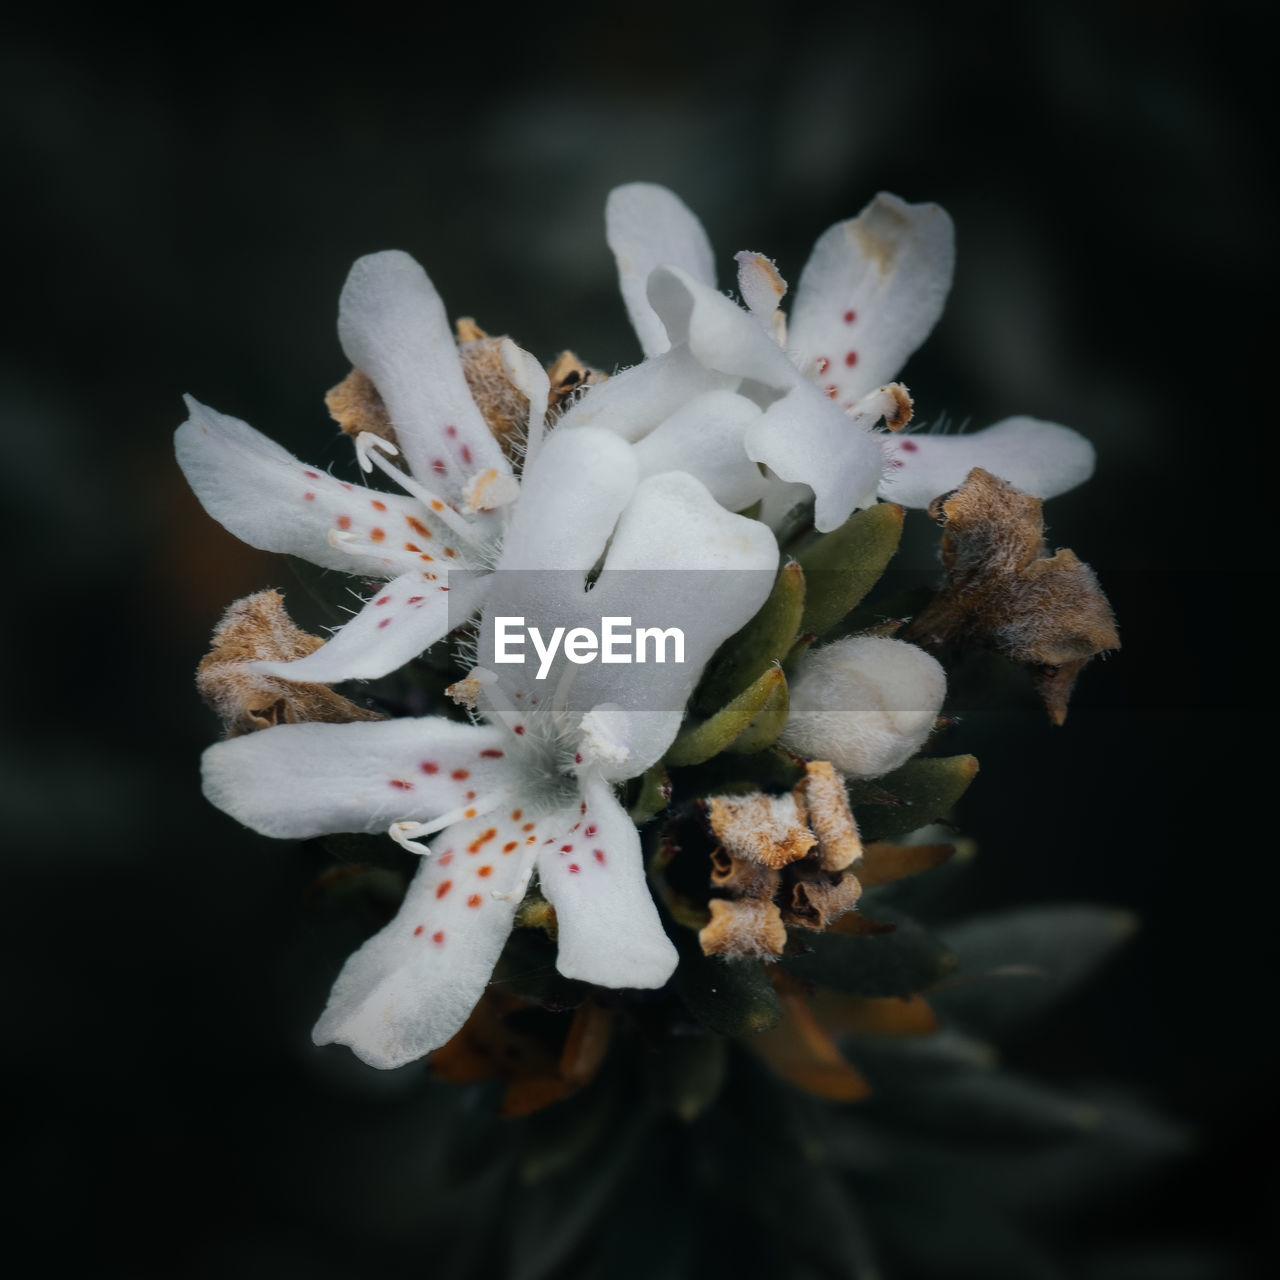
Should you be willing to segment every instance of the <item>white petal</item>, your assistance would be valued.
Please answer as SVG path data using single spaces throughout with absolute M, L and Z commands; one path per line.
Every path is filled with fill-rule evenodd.
M 538 847 L 539 886 L 556 910 L 558 926 L 558 970 L 568 977 L 612 988 L 655 988 L 664 985 L 677 966 L 677 952 L 665 933 L 646 882 L 638 831 L 603 779 L 592 776 L 583 779 L 583 798 L 575 821 L 559 838 Z
M 508 936 L 534 854 L 540 830 L 532 824 L 527 831 L 519 808 L 451 826 L 432 842 L 432 855 L 423 861 L 394 920 L 347 959 L 312 1035 L 317 1045 L 335 1042 L 349 1045 L 360 1058 L 374 1067 L 389 1069 L 410 1063 L 443 1044 L 461 1027 L 482 994 Z
M 218 808 L 264 835 L 302 839 L 337 832 L 381 832 L 398 820 L 425 821 L 465 806 L 469 801 L 514 785 L 515 772 L 507 751 L 509 740 L 501 728 L 460 724 L 435 717 L 343 724 L 287 724 L 218 743 L 203 753 L 204 794 Z
M 788 348 L 798 368 L 825 389 L 834 388 L 833 400 L 844 407 L 895 376 L 911 354 L 921 345 L 940 317 L 950 285 L 954 264 L 954 230 L 949 216 L 937 204 L 908 204 L 892 194 L 880 193 L 856 218 L 831 226 L 817 241 L 799 280 L 789 327 Z
M 697 361 L 687 347 L 683 346 L 649 359 L 589 388 L 558 423 L 557 430 L 589 426 L 607 430 L 629 441 L 638 441 L 696 396 L 712 390 L 734 388 L 740 379 L 707 369 Z
M 606 203 L 606 239 L 616 259 L 622 296 L 646 356 L 658 355 L 669 347 L 666 332 L 646 297 L 646 283 L 652 270 L 663 265 L 679 266 L 710 286 L 715 286 L 714 256 L 706 233 L 695 215 L 670 190 L 654 184 L 634 183 L 611 190 Z
M 321 566 L 372 577 L 392 576 L 414 562 L 402 549 L 403 538 L 392 538 L 387 531 L 403 528 L 406 518 L 422 515 L 418 502 L 338 480 L 325 472 L 309 467 L 246 423 L 206 407 L 188 396 L 186 401 L 190 416 L 174 435 L 177 460 L 193 490 L 210 515 L 240 539 L 263 550 L 295 555 Z M 332 544 L 330 534 L 349 536 L 348 551 Z M 386 527 L 382 541 L 372 540 L 373 529 Z
M 873 504 L 885 464 L 879 438 L 870 429 L 879 416 L 875 414 L 848 416 L 810 384 L 801 383 L 767 409 L 760 420 L 748 428 L 745 439 L 748 457 L 769 467 L 782 480 L 807 484 L 815 494 L 815 526 L 823 532 L 839 527 L 854 510 Z
M 294 662 L 266 662 L 253 664 L 256 671 L 293 681 L 331 683 L 352 679 L 374 679 L 405 664 L 457 626 L 481 603 L 487 578 L 466 573 L 433 575 L 415 570 L 389 582 L 371 596 L 359 613 L 341 627 L 323 647 Z
M 597 563 L 621 511 L 635 490 L 637 471 L 631 448 L 611 432 L 584 428 L 572 431 L 556 430 L 547 438 L 532 469 L 524 477 L 521 494 L 506 535 L 498 567 L 502 570 L 552 569 L 584 574 Z
M 711 391 L 694 398 L 634 446 L 641 478 L 673 470 L 682 470 L 703 482 L 717 502 L 730 511 L 741 510 L 762 498 L 767 484 L 758 467 L 745 455 L 744 436 L 747 427 L 761 416 L 759 407 L 745 398 L 728 391 Z
M 945 672 L 934 658 L 914 645 L 888 638 L 862 636 L 840 640 L 806 654 L 796 666 L 791 678 L 789 716 L 781 741 L 790 749 L 809 758 L 828 761 L 847 777 L 877 777 L 905 763 L 923 745 L 933 729 L 946 693 Z
M 933 498 L 962 484 L 971 467 L 981 467 L 1033 497 L 1047 498 L 1068 491 L 1088 479 L 1094 471 L 1095 454 L 1092 445 L 1076 431 L 1060 425 L 1022 416 L 1005 419 L 983 430 L 966 435 L 938 435 L 916 434 L 883 438 L 889 460 L 887 473 L 879 486 L 880 497 L 910 507 L 926 507 Z
M 490 468 L 509 473 L 510 465 L 470 395 L 453 335 L 440 297 L 421 266 L 411 256 L 397 250 L 363 256 L 353 265 L 341 294 L 338 329 L 344 352 L 353 364 L 373 381 L 388 410 L 401 449 L 415 477 L 457 501 L 469 476 Z
M 673 346 L 687 345 L 698 362 L 709 369 L 760 384 L 776 393 L 795 385 L 800 375 L 778 346 L 748 312 L 706 284 L 676 267 L 661 267 L 650 276 L 647 296 L 665 325 Z
M 614 719 L 625 712 L 626 725 L 612 723 L 611 732 L 632 751 L 629 764 L 608 770 L 613 777 L 634 776 L 659 758 L 675 735 L 689 696 L 706 663 L 719 645 L 757 612 L 770 591 L 777 568 L 777 548 L 772 533 L 761 523 L 724 511 L 700 482 L 685 473 L 673 472 L 643 480 L 617 527 L 604 567 L 588 599 L 596 616 L 631 617 L 634 628 L 678 629 L 683 635 L 684 662 L 677 662 L 674 639 L 662 645 L 665 661 L 655 661 L 655 645 L 646 645 L 646 661 L 611 666 L 598 662 L 579 668 L 569 697 L 572 706 L 584 712 L 604 704 L 615 704 Z

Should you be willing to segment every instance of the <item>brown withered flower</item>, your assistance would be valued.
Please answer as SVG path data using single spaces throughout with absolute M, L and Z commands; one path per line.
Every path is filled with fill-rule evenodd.
M 820 930 L 855 908 L 862 889 L 851 869 L 862 856 L 863 850 L 841 775 L 827 762 L 813 761 L 793 791 L 778 797 L 759 792 L 740 797 L 711 797 L 707 802 L 708 819 L 719 844 L 712 856 L 711 886 L 721 895 L 710 900 L 711 921 L 698 934 L 703 953 L 735 957 L 775 958 L 784 952 L 787 924 Z
M 936 497 L 928 508 L 933 519 L 943 527 L 942 557 L 947 579 L 925 611 L 908 626 L 902 637 L 934 653 L 955 646 L 980 645 L 1030 668 L 1039 693 L 1054 724 L 1063 724 L 1072 688 L 1081 670 L 1095 654 L 1119 648 L 1120 643 L 1112 610 L 1091 569 L 1068 548 L 1047 554 L 1041 502 L 981 468 L 972 468 L 961 487 Z
M 337 723 L 383 719 L 380 714 L 360 706 L 335 692 L 326 684 L 293 682 L 252 671 L 249 665 L 257 661 L 290 661 L 306 656 L 325 643 L 323 639 L 300 630 L 288 616 L 281 593 L 272 589 L 237 600 L 229 607 L 212 635 L 212 648 L 197 667 L 196 682 L 201 696 L 222 721 L 228 739 L 279 724 L 315 721 Z

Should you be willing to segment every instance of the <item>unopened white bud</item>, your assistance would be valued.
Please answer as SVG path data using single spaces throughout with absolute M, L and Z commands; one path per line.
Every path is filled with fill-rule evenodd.
M 800 660 L 789 685 L 791 711 L 780 742 L 799 755 L 831 762 L 840 772 L 850 777 L 870 778 L 891 771 L 907 761 L 925 741 L 932 730 L 945 696 L 945 672 L 935 659 L 914 645 L 884 637 L 851 637 L 813 651 Z

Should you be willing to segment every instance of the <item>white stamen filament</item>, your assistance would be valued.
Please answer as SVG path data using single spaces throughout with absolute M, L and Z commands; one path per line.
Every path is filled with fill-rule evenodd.
M 416 480 L 391 465 L 379 451 L 387 451 L 394 457 L 400 452 L 393 444 L 370 432 L 360 432 L 354 442 L 359 465 L 368 472 L 374 464 L 411 496 L 417 499 L 432 514 L 470 545 L 479 546 L 483 540 L 466 519 L 446 501 L 424 487 Z

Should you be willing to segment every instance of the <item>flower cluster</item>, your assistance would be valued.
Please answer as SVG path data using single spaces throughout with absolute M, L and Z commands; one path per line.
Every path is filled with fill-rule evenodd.
M 553 912 L 560 974 L 605 988 L 662 988 L 679 958 L 649 889 L 637 822 L 619 789 L 679 758 L 702 677 L 723 645 L 771 615 L 796 530 L 832 536 L 879 501 L 924 508 L 979 467 L 1036 499 L 1050 497 L 1089 477 L 1091 446 L 1072 430 L 1021 416 L 967 436 L 904 432 L 914 407 L 897 374 L 940 317 L 954 259 L 951 222 L 941 209 L 884 195 L 821 236 L 800 276 L 789 318 L 778 309 L 788 285 L 763 254 L 737 254 L 739 302 L 717 290 L 713 250 L 695 216 L 665 188 L 635 183 L 610 194 L 605 229 L 644 360 L 609 377 L 550 371 L 508 339 L 486 339 L 482 386 L 471 325 L 455 334 L 428 275 L 404 252 L 377 253 L 356 262 L 340 297 L 338 335 L 354 372 L 329 398 L 371 486 L 305 464 L 246 424 L 192 401 L 177 438 L 178 461 L 207 511 L 243 541 L 375 584 L 357 613 L 324 644 L 290 632 L 287 644 L 233 634 L 246 608 L 223 624 L 217 705 L 236 732 L 204 755 L 204 792 L 223 811 L 267 836 L 306 838 L 340 832 L 385 833 L 419 861 L 397 916 L 347 960 L 313 1035 L 317 1043 L 342 1042 L 377 1068 L 408 1064 L 450 1040 L 481 997 L 533 883 Z M 941 666 L 921 648 L 884 636 L 850 636 L 809 651 L 792 626 L 778 660 L 789 658 L 780 701 L 772 671 L 749 671 L 724 712 L 736 738 L 811 762 L 830 797 L 812 812 L 844 814 L 855 854 L 837 864 L 819 829 L 786 862 L 787 907 L 775 906 L 781 872 L 768 863 L 768 891 L 715 900 L 718 919 L 747 908 L 768 914 L 769 956 L 785 946 L 784 924 L 817 894 L 852 909 L 858 888 L 845 863 L 861 854 L 842 779 L 878 777 L 907 761 L 932 733 L 946 690 Z M 377 719 L 322 686 L 391 674 L 449 636 L 485 634 L 510 617 L 551 632 L 588 618 L 650 619 L 681 634 L 681 661 L 585 666 L 567 644 L 541 669 L 467 663 L 448 690 L 470 719 L 444 714 Z M 725 857 L 746 859 L 757 817 L 796 800 L 716 801 L 715 831 L 733 829 Z M 244 688 L 281 711 L 227 707 Z

